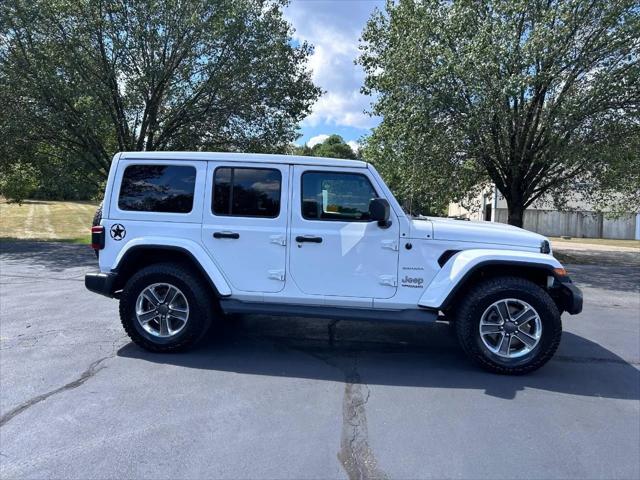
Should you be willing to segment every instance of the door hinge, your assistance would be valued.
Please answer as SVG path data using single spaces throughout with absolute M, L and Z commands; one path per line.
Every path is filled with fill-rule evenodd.
M 285 279 L 285 271 L 283 270 L 269 270 L 268 273 L 268 278 L 277 280 L 282 281 L 286 280 Z
M 397 277 L 394 275 L 383 275 L 379 276 L 379 284 L 384 285 L 396 287 L 397 285 Z
M 270 238 L 270 243 L 278 244 L 279 245 L 286 246 L 286 237 L 283 235 L 272 235 L 268 238 Z
M 384 240 L 380 243 L 382 243 L 382 248 L 389 249 L 394 251 L 398 251 L 398 242 L 394 240 Z

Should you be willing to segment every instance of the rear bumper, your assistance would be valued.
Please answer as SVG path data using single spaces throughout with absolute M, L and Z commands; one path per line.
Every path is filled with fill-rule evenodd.
M 85 287 L 91 291 L 108 297 L 113 299 L 113 286 L 116 278 L 116 274 L 110 273 L 95 272 L 85 274 Z
M 561 294 L 563 309 L 568 313 L 572 315 L 578 314 L 582 311 L 583 305 L 583 295 L 580 289 L 571 283 L 563 283 L 561 286 Z

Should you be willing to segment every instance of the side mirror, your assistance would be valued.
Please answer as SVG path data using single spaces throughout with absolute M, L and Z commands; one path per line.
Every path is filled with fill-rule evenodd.
M 389 220 L 390 214 L 390 206 L 387 200 L 383 198 L 375 198 L 370 201 L 369 208 L 369 218 L 373 221 L 377 221 L 379 226 L 382 228 L 387 228 L 392 225 Z

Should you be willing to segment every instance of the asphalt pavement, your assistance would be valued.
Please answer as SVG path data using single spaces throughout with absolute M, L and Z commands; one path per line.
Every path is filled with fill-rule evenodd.
M 61 243 L 1 242 L 0 247 L 0 478 L 253 478 L 390 478 L 525 478 L 636 479 L 640 477 L 640 268 L 636 265 L 567 265 L 586 297 L 583 314 L 563 317 L 565 331 L 558 354 L 544 368 L 528 376 L 510 377 L 487 374 L 469 363 L 457 346 L 446 324 L 414 326 L 258 316 L 236 318 L 194 351 L 173 355 L 149 354 L 129 342 L 118 322 L 117 302 L 84 290 L 83 273 L 96 267 L 94 255 L 87 247 Z

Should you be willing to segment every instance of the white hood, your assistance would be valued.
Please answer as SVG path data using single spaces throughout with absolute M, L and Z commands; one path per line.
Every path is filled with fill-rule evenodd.
M 411 234 L 413 238 L 431 238 L 435 240 L 479 243 L 525 247 L 539 249 L 546 237 L 520 228 L 500 223 L 481 221 L 469 221 L 430 217 L 412 220 L 412 230 Z

